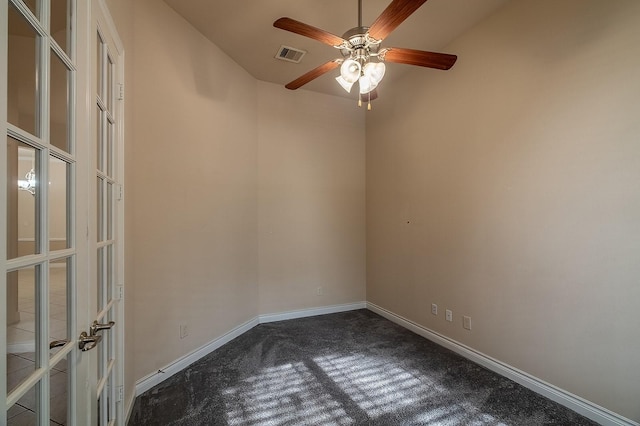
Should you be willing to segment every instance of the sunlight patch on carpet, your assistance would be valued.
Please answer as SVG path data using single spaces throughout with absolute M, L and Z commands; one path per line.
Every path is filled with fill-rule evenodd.
M 285 364 L 264 369 L 258 374 L 243 380 L 239 385 L 228 389 L 223 392 L 229 425 L 265 425 L 298 424 L 331 425 L 350 425 L 356 422 L 346 414 L 339 402 L 329 395 L 311 371 L 301 362 Z
M 390 413 L 414 406 L 436 394 L 445 390 L 431 379 L 407 370 L 384 359 L 379 359 L 362 355 L 334 355 L 315 358 L 313 359 L 335 383 L 364 411 L 373 419 L 386 413 Z

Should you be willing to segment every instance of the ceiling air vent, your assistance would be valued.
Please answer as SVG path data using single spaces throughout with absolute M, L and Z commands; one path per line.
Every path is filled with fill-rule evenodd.
M 297 63 L 299 63 L 304 55 L 306 54 L 306 51 L 301 50 L 291 47 L 282 45 L 276 55 L 276 59 Z

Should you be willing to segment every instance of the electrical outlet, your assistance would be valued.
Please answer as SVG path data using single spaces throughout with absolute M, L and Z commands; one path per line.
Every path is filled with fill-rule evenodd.
M 433 315 L 437 315 L 438 311 L 438 308 L 437 304 L 433 303 L 431 306 L 431 312 Z
M 471 330 L 471 317 L 469 316 L 463 316 L 463 327 L 468 330 Z
M 446 321 L 452 322 L 453 321 L 452 312 L 451 310 L 447 309 L 446 312 Z
M 189 335 L 189 331 L 188 326 L 186 323 L 182 323 L 184 324 L 180 324 L 180 339 L 184 339 L 185 338 Z
M 316 295 L 319 296 L 323 295 L 323 288 L 322 286 L 318 286 L 316 289 Z

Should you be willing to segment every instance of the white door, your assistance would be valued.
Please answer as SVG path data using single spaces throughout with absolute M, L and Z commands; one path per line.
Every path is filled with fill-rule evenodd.
M 93 315 L 93 325 L 104 329 L 102 342 L 97 346 L 90 370 L 95 407 L 92 411 L 97 425 L 122 424 L 123 374 L 121 358 L 123 340 L 122 279 L 123 274 L 122 233 L 121 219 L 123 215 L 122 184 L 122 145 L 123 87 L 120 83 L 123 79 L 122 48 L 103 1 L 94 1 L 92 11 L 92 30 L 91 38 L 93 46 L 92 61 L 92 136 L 90 169 L 92 173 L 92 213 L 88 216 L 92 219 L 89 227 L 91 268 L 94 272 L 90 278 L 90 316 Z
M 117 354 L 121 351 L 121 323 L 108 329 L 112 321 L 119 323 L 120 307 L 115 289 L 121 277 L 121 256 L 117 201 L 120 149 L 118 145 L 121 124 L 117 103 L 104 92 L 96 99 L 98 55 L 111 47 L 100 47 L 96 39 L 102 1 L 48 0 L 6 0 L 0 7 L 0 125 L 6 140 L 0 152 L 0 198 L 4 203 L 0 211 L 0 235 L 4 236 L 0 249 L 0 350 L 4 351 L 0 364 L 0 424 L 40 425 L 57 424 L 122 424 L 117 389 L 122 380 Z M 112 58 L 114 66 L 104 80 L 119 78 L 118 52 L 111 50 L 107 56 Z M 96 105 L 103 101 L 108 126 L 101 130 Z M 98 164 L 99 144 L 105 154 Z M 91 108 L 86 100 L 91 97 L 95 100 Z M 99 137 L 100 130 L 111 134 Z

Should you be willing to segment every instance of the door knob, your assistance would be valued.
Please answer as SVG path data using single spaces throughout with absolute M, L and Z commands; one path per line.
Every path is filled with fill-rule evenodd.
M 89 335 L 88 336 L 86 332 L 82 332 L 79 339 L 78 346 L 81 351 L 88 351 L 92 349 L 102 340 L 103 336 L 101 335 Z
M 95 320 L 90 328 L 90 336 L 95 336 L 99 331 L 112 329 L 111 328 L 115 325 L 115 321 L 109 321 L 109 322 L 105 324 L 101 324 L 96 321 Z

